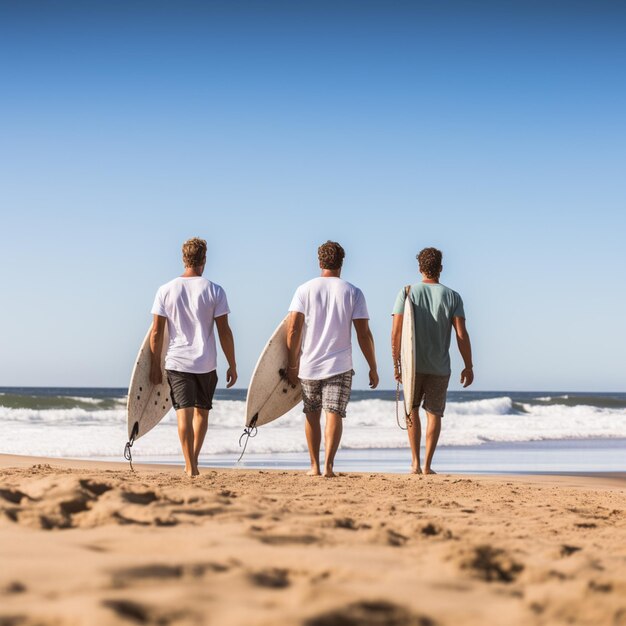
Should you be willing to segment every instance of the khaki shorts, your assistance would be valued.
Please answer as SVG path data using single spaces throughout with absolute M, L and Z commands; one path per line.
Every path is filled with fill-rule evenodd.
M 439 417 L 443 417 L 445 411 L 447 391 L 450 375 L 445 376 L 421 373 L 417 372 L 415 378 L 413 408 L 419 408 L 420 403 L 423 399 L 422 408 L 427 412 Z

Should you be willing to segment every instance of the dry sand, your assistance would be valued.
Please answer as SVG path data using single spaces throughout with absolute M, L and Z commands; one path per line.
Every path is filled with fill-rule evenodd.
M 197 480 L 186 479 L 180 468 L 138 466 L 134 474 L 123 465 L 0 456 L 0 626 L 267 624 L 322 626 L 384 626 L 584 624 L 626 626 L 626 483 L 623 476 L 593 478 L 538 476 L 494 477 L 390 475 L 355 473 L 328 480 L 290 471 L 205 470 Z

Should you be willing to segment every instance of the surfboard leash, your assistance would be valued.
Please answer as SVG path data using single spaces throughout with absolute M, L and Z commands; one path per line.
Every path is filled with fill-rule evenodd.
M 253 416 L 250 422 L 249 426 L 245 427 L 244 430 L 239 439 L 239 446 L 242 447 L 242 439 L 246 437 L 241 454 L 236 463 L 238 464 L 241 460 L 245 454 L 249 439 L 257 436 L 258 430 L 256 424 L 258 417 L 258 413 Z
M 400 383 L 397 380 L 396 395 L 396 418 L 397 424 L 401 430 L 408 430 L 408 425 L 412 424 L 410 416 L 405 415 L 405 422 L 407 425 L 407 427 L 403 427 L 400 422 L 399 413 L 400 388 Z
M 133 427 L 129 441 L 126 444 L 124 450 L 124 458 L 129 461 L 131 471 L 135 471 L 132 462 L 132 456 L 131 449 L 134 443 L 135 438 L 138 432 L 138 422 L 135 422 Z

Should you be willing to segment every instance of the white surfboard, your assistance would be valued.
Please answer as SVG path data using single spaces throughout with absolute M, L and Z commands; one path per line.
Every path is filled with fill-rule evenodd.
M 286 338 L 288 318 L 284 318 L 270 338 L 262 352 L 258 360 L 249 385 L 246 406 L 246 427 L 260 426 L 268 423 L 284 415 L 301 401 L 301 387 L 299 383 L 293 387 L 288 381 L 286 375 L 288 364 L 288 352 L 286 344 Z
M 161 358 L 161 367 L 163 374 L 162 384 L 154 385 L 149 380 L 151 365 L 150 336 L 151 329 L 146 335 L 140 348 L 132 374 L 129 389 L 127 405 L 128 436 L 130 440 L 135 440 L 144 435 L 160 422 L 172 406 L 169 387 L 164 370 L 164 362 L 169 342 L 169 335 L 167 322 L 164 327 L 164 333 Z
M 408 286 L 405 298 L 401 340 L 401 366 L 405 413 L 407 416 L 411 413 L 414 397 L 415 369 L 416 341 L 413 304 L 410 298 L 410 289 Z

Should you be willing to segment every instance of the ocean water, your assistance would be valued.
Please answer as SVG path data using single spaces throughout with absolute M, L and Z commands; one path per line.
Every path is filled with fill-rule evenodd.
M 451 392 L 448 396 L 448 403 L 436 458 L 438 469 L 447 471 L 626 471 L 626 393 L 498 392 Z M 120 460 L 127 437 L 126 420 L 126 389 L 94 388 L 0 388 L 0 453 L 72 458 L 90 458 Z M 337 465 L 354 470 L 405 471 L 410 456 L 406 434 L 397 424 L 395 390 L 355 391 L 350 404 Z M 279 420 L 258 429 L 257 436 L 249 441 L 243 467 L 306 467 L 307 457 L 301 404 Z M 241 452 L 239 440 L 243 429 L 245 409 L 245 390 L 217 390 L 209 420 L 210 425 L 200 462 L 206 466 L 232 466 Z M 174 413 L 170 412 L 158 426 L 134 444 L 133 456 L 136 461 L 178 463 L 181 458 Z

